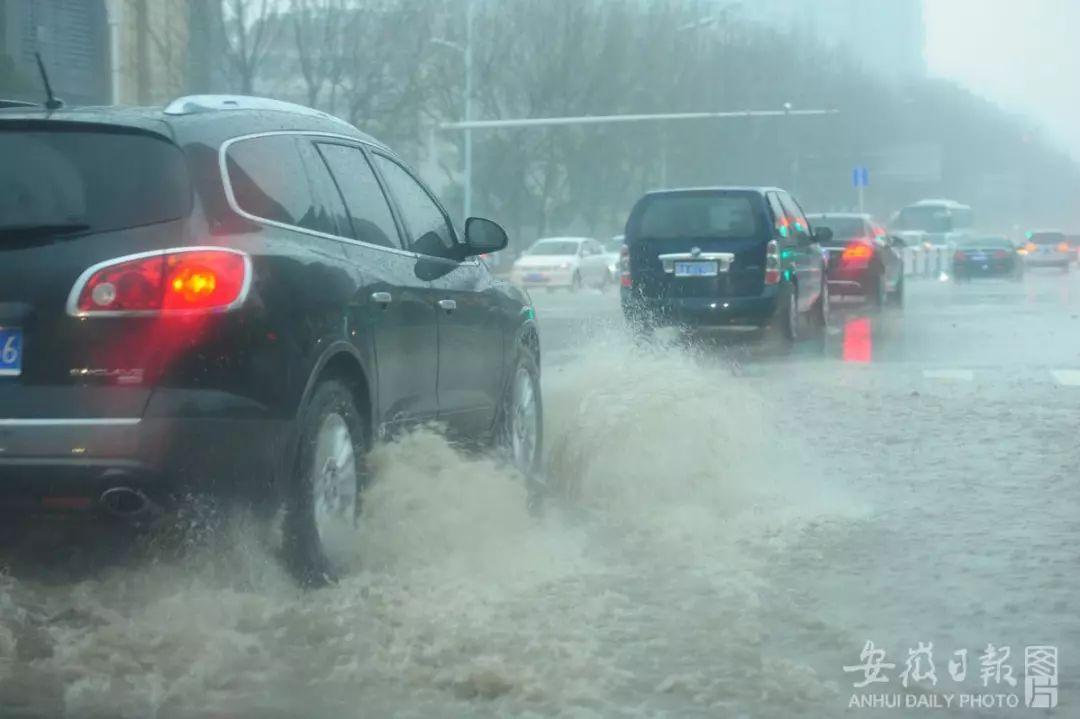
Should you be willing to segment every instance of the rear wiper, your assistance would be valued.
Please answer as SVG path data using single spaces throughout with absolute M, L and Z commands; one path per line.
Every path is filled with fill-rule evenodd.
M 0 237 L 7 237 L 14 236 L 32 238 L 53 237 L 74 234 L 91 229 L 89 224 L 72 223 L 60 224 L 53 224 L 0 225 Z

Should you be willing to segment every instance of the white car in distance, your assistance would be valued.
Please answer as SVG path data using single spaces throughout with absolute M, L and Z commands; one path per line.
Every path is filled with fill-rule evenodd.
M 610 269 L 607 254 L 601 244 L 592 238 L 572 237 L 541 238 L 527 249 L 514 263 L 511 280 L 517 285 L 528 288 L 545 287 L 550 289 L 565 288 L 575 292 L 585 287 L 604 289 L 613 283 L 615 278 Z

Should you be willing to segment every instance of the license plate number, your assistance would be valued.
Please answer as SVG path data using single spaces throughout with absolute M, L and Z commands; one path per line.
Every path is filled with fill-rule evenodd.
M 22 366 L 22 329 L 0 327 L 0 376 L 17 376 L 21 374 Z
M 699 277 L 716 276 L 719 270 L 717 261 L 707 261 L 703 262 L 675 262 L 674 273 L 676 277 Z

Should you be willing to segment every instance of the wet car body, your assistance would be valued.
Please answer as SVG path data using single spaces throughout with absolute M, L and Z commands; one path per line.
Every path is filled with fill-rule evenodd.
M 1033 268 L 1058 268 L 1068 272 L 1073 258 L 1073 251 L 1064 233 L 1057 230 L 1034 230 L 1026 233 L 1026 239 L 1024 260 L 1026 265 Z
M 822 243 L 828 258 L 827 274 L 830 293 L 834 296 L 853 295 L 863 296 L 876 305 L 884 304 L 888 299 L 900 304 L 903 297 L 903 240 L 886 234 L 885 229 L 869 215 L 854 213 L 820 213 L 807 216 L 813 227 L 828 227 L 833 235 L 829 241 Z
M 19 363 L 0 376 L 0 511 L 17 516 L 76 509 L 86 516 L 142 510 L 136 495 L 165 508 L 198 493 L 276 503 L 294 482 L 301 421 L 314 392 L 330 377 L 349 388 L 364 431 L 363 443 L 436 419 L 461 438 L 492 442 L 516 357 L 522 351 L 537 363 L 538 340 L 531 306 L 522 292 L 494 278 L 457 235 L 438 202 L 386 146 L 326 114 L 291 105 L 248 98 L 197 97 L 180 100 L 163 109 L 86 108 L 47 113 L 34 109 L 0 110 L 0 140 L 50 143 L 55 136 L 81 132 L 79 147 L 100 136 L 132 147 L 86 177 L 88 202 L 123 202 L 103 191 L 118 174 L 152 171 L 139 179 L 155 193 L 174 194 L 165 212 L 135 226 L 49 231 L 0 231 L 0 327 L 18 335 Z M 93 303 L 123 289 L 86 284 L 118 262 L 186 261 L 197 255 L 200 247 L 210 257 L 235 256 L 245 272 L 234 303 L 208 311 L 97 311 Z M 366 178 L 372 217 L 357 212 L 342 178 L 355 170 Z M 426 202 L 448 245 L 414 234 L 417 202 Z M 131 159 L 148 142 L 164 159 L 152 168 Z M 129 489 L 128 501 L 104 506 L 107 491 Z M 304 205 L 292 210 L 293 189 Z
M 629 322 L 649 326 L 715 327 L 738 326 L 767 327 L 791 308 L 793 329 L 804 317 L 827 310 L 824 258 L 805 215 L 791 196 L 779 188 L 749 188 L 721 187 L 650 192 L 638 201 L 630 215 L 625 231 L 626 261 L 620 289 L 624 314 Z
M 1018 280 L 1022 278 L 1024 270 L 1024 258 L 1013 243 L 1004 237 L 984 237 L 965 240 L 958 243 L 952 257 L 952 273 L 955 280 L 962 281 L 983 277 L 994 277 Z

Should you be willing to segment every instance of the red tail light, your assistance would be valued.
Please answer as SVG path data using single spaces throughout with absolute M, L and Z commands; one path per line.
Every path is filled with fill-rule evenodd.
M 766 256 L 765 285 L 774 285 L 779 283 L 781 275 L 779 247 L 777 242 L 775 240 L 768 242 Z
M 953 258 L 954 261 L 961 261 L 961 262 L 966 260 L 966 254 L 962 251 L 955 251 Z
M 251 279 L 250 259 L 243 253 L 223 248 L 198 247 L 169 250 L 120 258 L 92 267 L 79 278 L 69 297 L 68 314 L 84 316 L 179 314 L 227 311 L 240 305 L 245 298 Z
M 1069 246 L 1067 242 L 1062 242 L 1057 245 L 1057 250 L 1060 252 L 1065 253 L 1069 252 Z
M 874 247 L 862 241 L 857 241 L 849 244 L 844 250 L 841 257 L 842 264 L 846 266 L 866 266 L 874 255 Z
M 1009 254 L 1006 250 L 998 250 L 993 252 L 992 257 L 995 259 L 1004 259 L 1008 258 Z
M 627 245 L 622 245 L 619 252 L 620 257 L 619 261 L 620 275 L 620 285 L 625 288 L 632 288 L 632 279 L 630 271 L 629 254 L 629 249 Z

